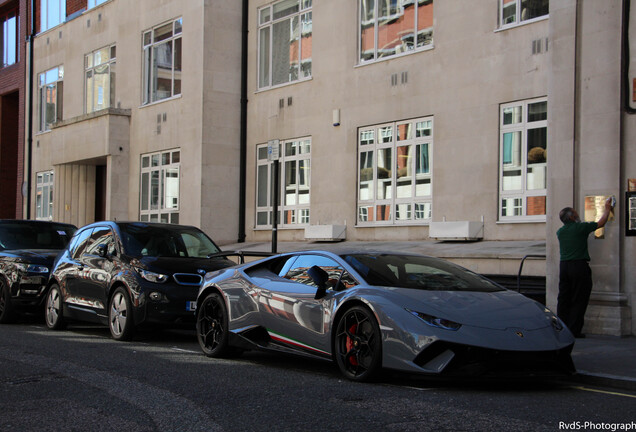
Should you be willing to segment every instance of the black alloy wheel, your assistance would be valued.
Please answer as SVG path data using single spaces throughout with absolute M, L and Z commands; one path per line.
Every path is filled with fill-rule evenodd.
M 115 289 L 109 303 L 109 326 L 112 338 L 121 341 L 127 341 L 131 340 L 134 332 L 134 327 L 132 303 L 126 290 L 122 286 Z
M 53 330 L 58 330 L 64 328 L 63 311 L 63 303 L 61 291 L 58 285 L 54 283 L 50 288 L 47 294 L 45 304 L 45 320 L 47 327 Z
M 1 276 L 0 278 L 0 323 L 10 323 L 15 321 L 15 315 L 11 299 L 9 287 Z
M 341 372 L 349 379 L 355 381 L 367 381 L 376 377 L 381 367 L 382 354 L 380 329 L 374 316 L 370 310 L 362 306 L 355 306 L 344 313 L 337 326 L 335 342 L 335 351 L 336 361 Z
M 205 297 L 197 311 L 196 329 L 198 342 L 205 355 L 209 357 L 224 357 L 233 353 L 228 344 L 229 332 L 228 325 L 228 316 L 225 304 L 220 294 L 216 293 L 211 293 Z

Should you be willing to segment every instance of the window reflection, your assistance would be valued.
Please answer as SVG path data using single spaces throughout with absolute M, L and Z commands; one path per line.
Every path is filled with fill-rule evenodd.
M 258 71 L 258 83 L 260 88 L 280 85 L 311 77 L 312 71 L 312 57 L 313 15 L 311 10 L 312 2 L 308 0 L 282 0 L 259 10 Z
M 359 20 L 359 56 L 360 62 L 390 57 L 432 45 L 433 39 L 433 0 L 359 0 L 360 13 Z

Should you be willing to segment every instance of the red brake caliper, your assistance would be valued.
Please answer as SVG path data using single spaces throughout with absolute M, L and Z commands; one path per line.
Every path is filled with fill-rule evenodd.
M 347 337 L 346 344 L 346 348 L 347 352 L 350 352 L 354 345 L 354 343 L 352 339 L 348 336 Z M 348 360 L 352 366 L 356 366 L 359 364 L 358 363 L 354 355 L 350 355 Z M 353 324 L 349 329 L 349 333 L 354 335 L 357 329 L 357 324 Z

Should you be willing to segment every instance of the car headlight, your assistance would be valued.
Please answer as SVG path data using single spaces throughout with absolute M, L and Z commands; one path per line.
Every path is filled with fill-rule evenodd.
M 33 264 L 19 263 L 17 263 L 16 266 L 20 271 L 30 273 L 47 273 L 49 272 L 49 268 L 45 266 Z
M 433 316 L 428 314 L 407 309 L 406 311 L 419 318 L 427 324 L 433 327 L 439 328 L 447 330 L 456 331 L 461 327 L 461 324 L 442 318 Z
M 140 268 L 136 268 L 136 270 L 140 275 L 142 278 L 150 282 L 157 283 L 163 283 L 167 281 L 169 276 L 162 274 L 157 273 L 148 271 Z
M 543 305 L 537 302 L 535 304 L 540 308 L 550 322 L 555 331 L 559 331 L 559 332 L 563 330 L 564 326 L 561 320 L 549 309 Z

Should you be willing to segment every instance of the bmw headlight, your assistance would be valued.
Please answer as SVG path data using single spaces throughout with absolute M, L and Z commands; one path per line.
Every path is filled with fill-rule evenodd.
M 461 324 L 442 318 L 433 316 L 428 314 L 407 309 L 405 310 L 415 316 L 419 318 L 427 324 L 433 327 L 439 328 L 447 330 L 456 331 L 461 327 Z
M 45 266 L 41 265 L 31 264 L 21 263 L 17 263 L 16 266 L 20 271 L 28 273 L 47 273 L 49 272 L 49 268 Z
M 148 271 L 140 268 L 135 268 L 142 278 L 150 282 L 157 283 L 165 283 L 168 279 L 169 276 L 162 274 L 157 273 Z

